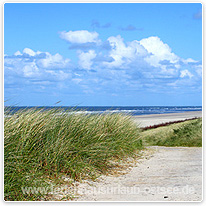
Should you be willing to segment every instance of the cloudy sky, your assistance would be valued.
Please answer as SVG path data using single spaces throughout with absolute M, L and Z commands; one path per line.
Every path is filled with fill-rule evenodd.
M 111 106 L 182 106 L 198 106 L 202 104 L 202 5 L 198 3 L 157 4 L 159 3 L 135 4 L 54 4 L 12 4 L 6 3 L 4 7 L 4 87 L 5 105 L 45 106 L 49 105 L 53 106 L 58 100 L 62 106 L 102 106 L 106 105 Z

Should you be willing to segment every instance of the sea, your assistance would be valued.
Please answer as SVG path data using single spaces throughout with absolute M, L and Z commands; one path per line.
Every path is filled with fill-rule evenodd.
M 12 113 L 14 113 L 19 110 L 24 109 L 38 108 L 47 110 L 50 109 L 62 109 L 69 113 L 73 112 L 78 113 L 92 114 L 111 113 L 126 113 L 134 116 L 139 115 L 159 114 L 172 113 L 179 113 L 191 111 L 202 111 L 202 106 L 75 106 L 77 107 L 69 106 L 55 106 L 35 107 L 15 106 L 9 107 L 5 106 L 5 111 L 9 111 L 8 110 Z

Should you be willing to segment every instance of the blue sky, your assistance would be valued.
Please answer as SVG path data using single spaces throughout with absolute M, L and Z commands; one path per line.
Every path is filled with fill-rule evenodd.
M 54 104 L 59 100 L 61 106 L 107 106 L 169 106 L 202 105 L 202 5 L 198 3 L 155 3 L 117 4 L 111 3 L 107 4 L 93 3 L 63 4 L 49 3 L 30 4 L 20 3 L 5 3 L 4 8 L 4 87 L 5 105 L 45 106 Z

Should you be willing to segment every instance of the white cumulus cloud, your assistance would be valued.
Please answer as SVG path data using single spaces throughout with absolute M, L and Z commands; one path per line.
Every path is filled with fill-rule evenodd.
M 189 76 L 187 77 L 191 78 L 193 77 L 193 73 L 192 75 L 188 70 L 183 70 L 181 71 L 180 72 L 180 77 L 183 78 Z
M 35 56 L 36 54 L 33 50 L 29 48 L 25 48 L 23 51 L 24 54 L 28 54 L 30 56 Z
M 171 52 L 171 48 L 166 44 L 161 41 L 159 37 L 154 36 L 140 40 L 140 44 L 144 46 L 144 47 L 151 55 L 145 58 L 145 60 L 153 66 L 158 67 L 156 66 L 161 66 L 160 61 L 168 60 L 171 63 L 176 63 L 179 61 L 179 57 L 173 53 Z
M 22 53 L 19 51 L 15 52 L 14 55 L 9 56 L 5 56 L 4 63 L 5 72 L 10 74 L 8 75 L 13 76 L 15 76 L 36 79 L 41 80 L 48 79 L 46 80 L 57 81 L 61 81 L 71 77 L 70 63 L 70 59 L 64 58 L 59 54 L 58 53 L 53 55 L 48 52 L 42 52 L 38 51 L 36 52 L 29 48 L 25 48 Z M 7 78 L 7 76 L 4 77 Z
M 45 68 L 54 68 L 56 69 L 61 68 L 65 68 L 69 67 L 69 65 L 70 59 L 67 58 L 65 59 L 59 54 L 58 53 L 54 55 L 50 54 L 49 52 L 45 52 L 46 57 L 41 59 L 37 60 L 37 64 L 42 67 Z
M 191 63 L 197 63 L 198 61 L 191 59 L 193 58 L 188 58 L 186 59 L 181 59 L 182 62 L 186 64 Z
M 14 53 L 15 56 L 22 55 L 20 51 L 18 51 Z
M 96 56 L 96 54 L 94 50 L 90 50 L 87 52 L 79 52 L 79 63 L 80 67 L 81 67 L 85 69 L 90 70 L 93 63 L 92 61 Z
M 127 64 L 131 62 L 137 60 L 135 59 L 144 56 L 146 56 L 148 53 L 146 49 L 137 41 L 135 40 L 126 44 L 125 45 L 124 40 L 120 35 L 116 36 L 117 37 L 112 36 L 108 38 L 108 42 L 109 42 L 111 47 L 110 56 L 115 60 L 112 62 L 108 62 L 104 64 L 110 67 L 121 67 L 123 64 Z
M 79 30 L 77 31 L 73 31 L 65 32 L 67 31 L 60 32 L 60 38 L 61 38 L 71 43 L 77 43 L 81 44 L 86 43 L 99 43 L 98 36 L 100 35 L 96 32 L 90 32 L 86 30 Z
M 77 31 L 61 32 L 61 38 L 71 43 L 74 50 L 76 48 L 78 60 L 74 64 L 70 59 L 62 57 L 59 53 L 53 54 L 46 52 L 34 51 L 30 48 L 26 48 L 22 51 L 18 51 L 11 55 L 4 55 L 5 81 L 9 88 L 18 78 L 20 83 L 28 82 L 28 84 L 32 84 L 46 86 L 42 82 L 48 81 L 49 85 L 56 84 L 57 82 L 72 88 L 76 86 L 84 91 L 91 91 L 95 90 L 104 91 L 116 90 L 118 91 L 126 89 L 131 90 L 166 90 L 170 91 L 171 87 L 176 88 L 184 87 L 188 89 L 188 85 L 195 88 L 201 88 L 202 70 L 202 63 L 194 60 L 192 58 L 182 59 L 173 52 L 169 45 L 165 43 L 158 37 L 150 37 L 139 40 L 135 40 L 126 42 L 120 35 L 107 37 L 106 50 L 98 37 L 98 33 L 83 30 Z

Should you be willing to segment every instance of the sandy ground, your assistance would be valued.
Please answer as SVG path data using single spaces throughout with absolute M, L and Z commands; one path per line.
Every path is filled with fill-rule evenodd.
M 202 148 L 192 147 L 193 148 L 183 147 L 161 147 L 155 146 L 153 147 L 149 147 L 143 159 L 137 160 L 137 163 L 127 169 L 127 173 L 119 176 L 102 176 L 94 182 L 88 180 L 83 183 L 77 184 L 77 188 L 78 198 L 75 198 L 76 201 L 202 201 Z M 135 121 L 142 127 L 172 121 L 182 120 L 202 116 L 202 112 L 186 112 L 184 113 L 178 113 L 155 115 L 144 115 L 135 117 Z
M 95 181 L 87 181 L 79 185 L 79 193 L 80 195 L 77 201 L 202 201 L 202 148 L 164 147 L 150 147 L 155 153 L 148 155 L 143 159 L 139 161 L 135 167 L 132 167 L 128 173 L 117 177 L 113 176 L 102 176 Z
M 202 111 L 193 111 L 191 112 L 177 113 L 161 114 L 143 115 L 136 116 L 134 117 L 134 121 L 141 127 L 145 127 L 147 126 L 159 124 L 172 121 L 175 121 L 188 119 L 196 117 L 202 117 Z

